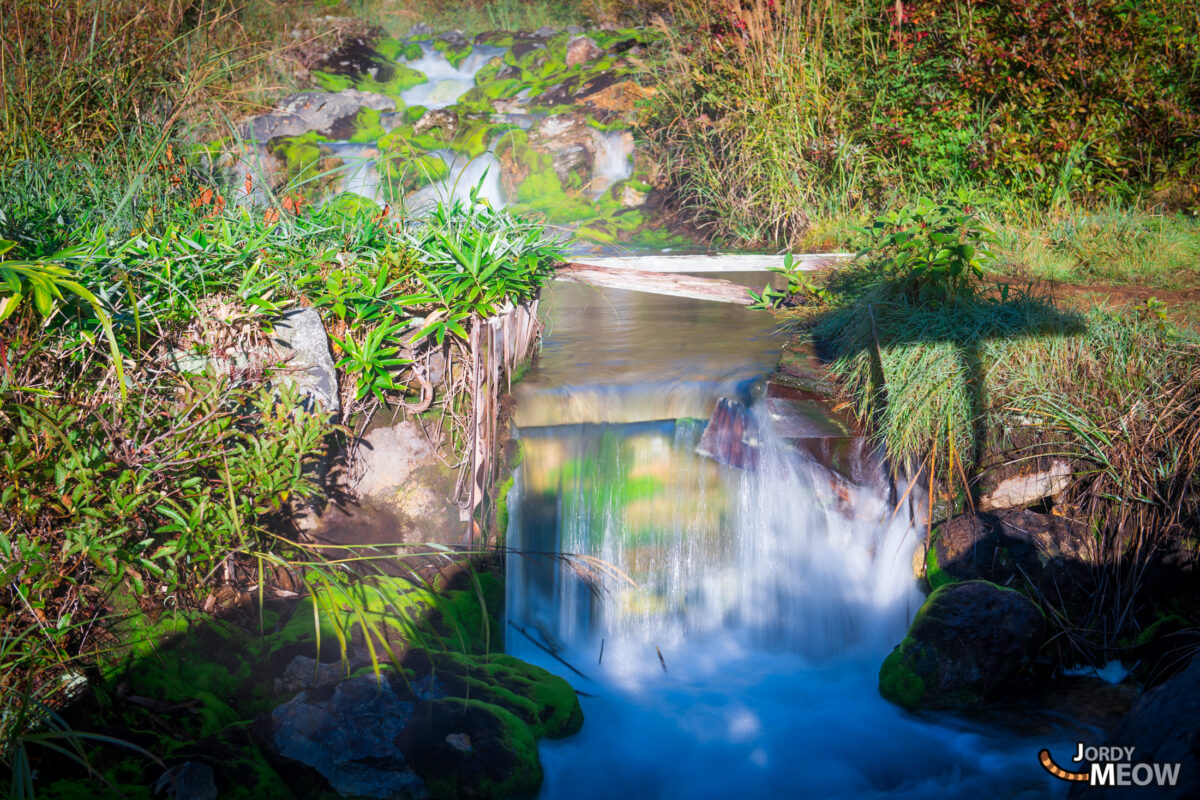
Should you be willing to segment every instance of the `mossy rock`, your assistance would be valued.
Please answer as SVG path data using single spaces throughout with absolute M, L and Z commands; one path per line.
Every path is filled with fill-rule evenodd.
M 434 674 L 447 696 L 476 698 L 501 707 L 514 714 L 529 726 L 536 738 L 562 738 L 577 733 L 583 725 L 583 715 L 576 692 L 567 681 L 539 667 L 503 653 L 497 653 L 484 656 L 447 652 L 430 654 L 430 663 Z
M 412 721 L 396 739 L 408 762 L 423 780 L 433 800 L 456 800 L 467 797 L 479 800 L 512 800 L 535 797 L 541 787 L 543 772 L 537 753 L 536 741 L 530 728 L 516 716 L 500 707 L 480 700 L 447 699 L 426 701 L 417 704 Z
M 506 167 L 504 180 L 517 183 L 515 187 L 509 186 L 510 192 L 515 194 L 515 202 L 528 207 L 544 215 L 548 222 L 555 224 L 569 224 L 594 218 L 598 212 L 596 206 L 586 199 L 567 192 L 553 167 L 553 157 L 534 148 L 529 142 L 527 132 L 517 129 L 508 131 L 501 137 L 496 147 L 496 155 Z
M 423 50 L 418 42 L 410 40 L 401 40 L 390 37 L 375 41 L 374 46 L 375 50 L 384 58 L 391 62 L 396 62 L 402 58 L 410 61 L 418 59 L 423 55 Z
M 309 132 L 299 136 L 283 137 L 272 141 L 271 146 L 272 152 L 283 160 L 286 172 L 290 178 L 309 177 L 319 172 L 321 159 L 329 152 L 322 148 L 322 144 L 328 141 L 324 136 L 316 132 Z
M 381 112 L 375 109 L 363 107 L 358 113 L 353 122 L 354 133 L 349 140 L 354 143 L 368 143 L 377 141 L 387 134 L 381 122 Z
M 879 678 L 879 691 L 884 698 L 910 710 L 978 707 L 1016 688 L 1018 681 L 1026 675 L 1045 636 L 1045 619 L 1040 609 L 1021 593 L 982 580 L 946 584 L 932 593 L 917 614 L 906 637 L 882 663 Z
M 473 52 L 473 46 L 469 43 L 452 42 L 445 39 L 438 39 L 433 42 L 434 50 L 443 54 L 452 67 L 458 68 L 465 59 Z

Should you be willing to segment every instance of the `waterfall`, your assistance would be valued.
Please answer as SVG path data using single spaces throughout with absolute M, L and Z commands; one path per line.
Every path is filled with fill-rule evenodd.
M 737 469 L 697 453 L 706 420 L 669 418 L 670 405 L 653 405 L 689 373 L 762 374 L 765 345 L 774 341 L 766 315 L 672 297 L 637 305 L 620 291 L 591 292 L 556 286 L 549 299 L 549 329 L 540 359 L 520 386 L 519 402 L 538 401 L 543 411 L 519 428 L 523 455 L 508 502 L 507 650 L 565 677 L 581 690 L 586 724 L 576 737 L 539 746 L 545 770 L 544 800 L 628 797 L 690 800 L 744 795 L 819 798 L 942 798 L 949 796 L 1048 797 L 1066 793 L 1036 762 L 1040 746 L 1070 748 L 1061 733 L 1030 739 L 953 717 L 920 718 L 883 701 L 876 690 L 879 664 L 901 637 L 922 599 L 911 573 L 911 553 L 925 526 L 902 505 L 897 511 L 870 448 L 849 448 L 863 460 L 858 468 L 836 472 L 812 460 L 796 439 L 820 427 L 787 419 L 781 405 L 749 392 L 752 458 Z M 554 422 L 553 400 L 587 392 L 610 376 L 642 405 L 642 421 L 621 421 L 620 411 Z M 681 388 L 710 410 L 724 384 L 710 380 Z

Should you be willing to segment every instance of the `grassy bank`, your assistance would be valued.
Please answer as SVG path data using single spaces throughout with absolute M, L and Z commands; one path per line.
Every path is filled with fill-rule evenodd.
M 1080 309 L 1027 286 L 995 282 L 990 266 L 1002 242 L 959 205 L 924 205 L 878 219 L 861 240 L 863 251 L 855 265 L 833 274 L 818 293 L 823 303 L 797 312 L 840 383 L 850 407 L 905 473 L 920 477 L 930 493 L 916 500 L 940 518 L 969 508 L 994 475 L 1019 464 L 1027 471 L 1047 457 L 1065 460 L 1074 476 L 1069 492 L 1055 500 L 1054 512 L 1079 522 L 1098 544 L 1097 578 L 1102 586 L 1086 608 L 1058 609 L 1053 598 L 1041 598 L 1071 656 L 1103 662 L 1116 656 L 1171 602 L 1187 607 L 1187 594 L 1165 601 L 1148 599 L 1150 570 L 1173 553 L 1194 554 L 1200 534 L 1200 339 L 1193 330 L 1177 327 L 1151 307 L 1129 310 Z M 1199 624 L 1187 611 L 1179 624 Z

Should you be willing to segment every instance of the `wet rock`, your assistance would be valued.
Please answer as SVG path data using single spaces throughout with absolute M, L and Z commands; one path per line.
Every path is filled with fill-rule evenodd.
M 880 670 L 879 689 L 882 697 L 909 710 L 980 707 L 1003 694 L 1027 671 L 1046 634 L 1043 613 L 1026 596 L 985 581 L 971 581 L 944 586 L 929 596 L 912 623 L 907 636 L 885 660 Z
M 585 36 L 576 36 L 569 40 L 566 50 L 565 63 L 567 67 L 590 63 L 601 55 L 602 51 L 593 40 Z
M 539 150 L 552 154 L 554 171 L 564 187 L 585 187 L 590 181 L 595 162 L 596 143 L 593 131 L 582 114 L 561 114 L 547 117 L 530 130 L 529 143 Z
M 354 118 L 362 108 L 369 108 L 381 111 L 395 110 L 395 101 L 383 95 L 351 89 L 339 92 L 303 92 L 286 96 L 272 112 L 255 117 L 242 125 L 240 131 L 244 138 L 263 143 L 278 137 L 297 136 L 310 132 L 338 138 L 335 134 L 348 130 L 352 131 Z
M 369 659 L 351 658 L 347 664 L 340 661 L 325 663 L 304 655 L 297 655 L 287 664 L 281 677 L 275 679 L 273 687 L 277 694 L 311 689 L 334 684 L 346 677 L 347 672 L 369 663 Z
M 1104 744 L 1125 747 L 1135 747 L 1132 763 L 1180 764 L 1179 779 L 1175 786 L 1160 785 L 1105 787 L 1075 784 L 1071 792 L 1071 799 L 1096 800 L 1109 797 L 1135 800 L 1200 798 L 1200 655 L 1195 655 L 1185 670 L 1141 697 Z
M 1045 499 L 1061 495 L 1070 485 L 1073 475 L 1070 465 L 1063 459 L 1052 459 L 1046 467 L 1030 470 L 1019 464 L 990 474 L 984 480 L 989 487 L 981 494 L 978 508 L 983 511 L 1029 507 Z
M 620 204 L 625 208 L 642 208 L 646 203 L 648 193 L 640 190 L 628 182 L 624 182 L 620 187 L 617 199 Z
M 426 793 L 424 785 L 395 740 L 414 717 L 415 702 L 401 699 L 386 679 L 380 681 L 372 674 L 340 682 L 326 700 L 306 691 L 271 712 L 271 733 L 273 746 L 280 755 L 315 769 L 342 795 L 376 798 L 420 798 Z
M 953 581 L 982 579 L 1040 594 L 1056 604 L 1081 602 L 1088 598 L 1092 589 L 1092 566 L 1096 560 L 1095 541 L 1082 526 L 1065 518 L 1026 510 L 962 514 L 938 526 L 932 540 L 933 547 L 929 560 L 928 580 L 934 589 Z
M 741 469 L 755 469 L 758 461 L 758 432 L 752 416 L 741 402 L 723 396 L 718 402 L 696 448 L 696 452 L 719 463 Z
M 558 29 L 551 26 L 541 26 L 534 33 L 535 36 L 543 38 L 550 38 L 558 34 Z
M 286 367 L 283 374 L 283 379 L 297 386 L 302 394 L 330 414 L 339 414 L 341 410 L 336 371 L 330 351 L 329 340 L 317 310 L 308 308 L 286 314 L 275 323 L 276 342 L 285 352 Z
M 435 129 L 439 130 L 443 139 L 448 141 L 453 138 L 459 127 L 459 116 L 455 111 L 444 108 L 427 110 L 414 125 L 414 131 L 418 134 L 423 134 Z
M 427 23 L 421 22 L 413 23 L 408 32 L 407 37 L 410 38 L 421 36 L 429 36 L 435 34 L 435 29 Z
M 189 761 L 173 767 L 164 772 L 154 786 L 155 794 L 165 793 L 168 800 L 217 800 L 218 794 L 214 773 L 211 767 L 202 763 Z

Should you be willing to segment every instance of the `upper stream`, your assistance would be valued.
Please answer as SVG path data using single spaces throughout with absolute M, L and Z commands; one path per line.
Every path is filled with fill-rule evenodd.
M 1036 762 L 1039 747 L 1069 749 L 1065 734 L 1031 738 L 949 716 L 923 717 L 903 712 L 877 694 L 878 669 L 923 601 L 909 566 L 921 522 L 893 509 L 882 481 L 846 483 L 775 437 L 777 409 L 761 399 L 754 382 L 773 367 L 780 345 L 767 315 L 728 305 L 558 284 L 547 289 L 547 329 L 539 362 L 518 388 L 518 425 L 524 453 L 509 500 L 507 638 L 509 652 L 561 675 L 579 689 L 586 720 L 580 735 L 541 744 L 545 798 L 726 798 L 739 796 L 829 798 L 1045 797 L 1063 790 Z M 755 469 L 734 469 L 696 454 L 707 416 L 722 395 L 749 402 L 757 433 Z

